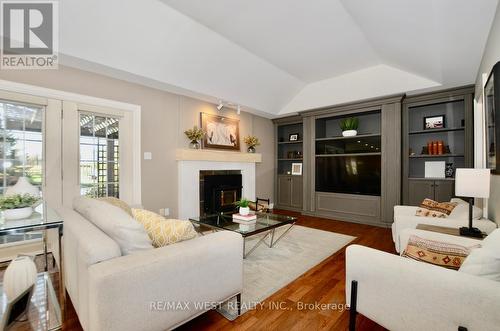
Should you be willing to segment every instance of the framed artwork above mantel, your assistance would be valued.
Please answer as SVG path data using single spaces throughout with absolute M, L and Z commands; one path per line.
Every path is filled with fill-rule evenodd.
M 203 140 L 203 148 L 210 149 L 218 149 L 240 151 L 239 121 L 240 120 L 212 114 L 204 113 L 200 113 L 201 126 L 204 132 L 206 133 Z

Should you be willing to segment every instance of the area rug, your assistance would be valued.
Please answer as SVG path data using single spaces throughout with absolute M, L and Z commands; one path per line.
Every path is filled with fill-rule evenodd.
M 272 249 L 264 244 L 259 245 L 244 261 L 244 276 L 242 298 L 242 313 L 254 308 L 261 302 L 277 291 L 284 287 L 355 239 L 355 237 L 301 226 L 294 226 Z M 234 301 L 220 308 L 219 312 L 229 319 L 233 319 L 237 316 L 233 308 Z M 261 236 L 254 236 L 246 239 L 247 250 L 257 243 Z M 278 238 L 286 230 L 287 226 L 276 229 L 275 238 Z

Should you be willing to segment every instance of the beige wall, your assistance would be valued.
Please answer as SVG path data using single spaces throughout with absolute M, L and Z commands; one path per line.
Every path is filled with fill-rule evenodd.
M 490 32 L 481 63 L 476 82 L 476 95 L 479 96 L 482 88 L 482 77 L 483 73 L 489 74 L 494 64 L 500 61 L 500 6 L 497 10 L 495 18 Z M 495 220 L 498 224 L 500 221 L 500 175 L 492 175 L 490 198 L 488 201 L 488 215 L 490 219 Z
M 194 99 L 88 72 L 61 66 L 59 70 L 20 70 L 0 71 L 0 79 L 24 83 L 54 89 L 140 105 L 142 109 L 142 132 L 141 136 L 142 152 L 152 152 L 153 160 L 142 160 L 142 201 L 145 208 L 158 212 L 160 208 L 169 208 L 173 217 L 177 216 L 177 165 L 175 159 L 175 148 L 187 148 L 188 141 L 182 132 L 186 129 L 199 124 L 199 112 L 216 113 L 215 105 Z M 222 115 L 240 119 L 240 138 L 253 133 L 259 137 L 262 145 L 258 147 L 258 152 L 263 153 L 263 162 L 257 165 L 257 174 L 256 192 L 258 197 L 273 197 L 274 169 L 274 145 L 273 125 L 271 120 L 243 112 L 238 116 L 234 110 L 223 111 Z M 246 149 L 242 142 L 242 150 Z

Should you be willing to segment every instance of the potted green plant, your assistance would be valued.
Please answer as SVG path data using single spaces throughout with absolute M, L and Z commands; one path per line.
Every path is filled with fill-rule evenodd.
M 239 207 L 239 214 L 243 216 L 245 216 L 249 214 L 250 210 L 249 206 L 250 202 L 249 200 L 245 198 L 241 198 L 241 200 L 237 201 L 235 205 Z
M 6 220 L 13 220 L 26 218 L 30 217 L 33 212 L 33 206 L 39 202 L 39 198 L 30 194 L 15 194 L 11 195 L 0 197 L 0 209 L 3 211 L 3 215 Z
M 340 127 L 342 131 L 342 135 L 345 137 L 349 137 L 356 136 L 359 123 L 359 122 L 358 118 L 354 117 L 349 117 L 351 118 L 346 118 L 341 121 L 340 123 Z
M 248 136 L 243 139 L 245 144 L 248 146 L 247 149 L 248 153 L 255 153 L 255 147 L 260 145 L 259 139 L 255 136 Z
M 189 129 L 185 131 L 184 132 L 190 141 L 190 148 L 195 149 L 200 149 L 200 145 L 199 141 L 204 138 L 205 133 L 202 129 L 197 127 L 198 126 L 195 126 L 191 129 Z

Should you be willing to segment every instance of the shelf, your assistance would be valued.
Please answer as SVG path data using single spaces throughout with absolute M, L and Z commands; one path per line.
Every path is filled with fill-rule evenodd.
M 381 136 L 381 134 L 362 134 L 364 135 L 360 135 L 348 137 L 339 136 L 335 137 L 317 138 L 316 137 L 316 141 L 325 141 L 338 140 L 355 139 L 359 139 L 364 138 Z
M 381 155 L 381 152 L 376 152 L 372 153 L 355 153 L 337 154 L 317 154 L 316 157 L 336 157 L 355 156 L 370 156 Z
M 407 179 L 411 180 L 415 180 L 430 181 L 455 181 L 455 178 L 433 178 L 415 177 L 410 177 Z
M 301 144 L 304 142 L 301 140 L 299 141 L 290 141 L 278 142 L 278 145 L 295 144 Z
M 425 134 L 438 133 L 446 132 L 459 131 L 463 131 L 466 129 L 462 127 L 460 128 L 450 128 L 436 129 L 422 130 L 409 132 L 409 135 Z
M 410 155 L 409 158 L 441 158 L 458 157 L 464 157 L 464 154 L 443 154 L 441 155 Z
M 304 159 L 302 158 L 278 158 L 278 161 L 301 161 Z

